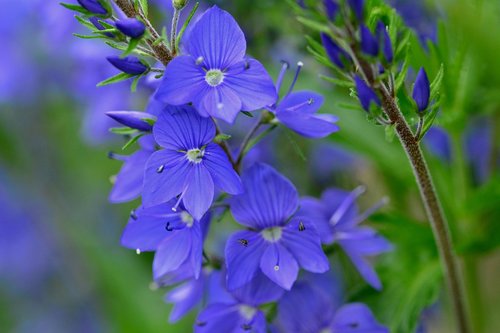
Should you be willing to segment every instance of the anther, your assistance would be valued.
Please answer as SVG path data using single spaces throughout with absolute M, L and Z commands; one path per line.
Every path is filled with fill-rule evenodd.
M 242 324 L 241 327 L 244 331 L 248 331 L 252 329 L 252 326 L 249 324 Z
M 248 247 L 249 242 L 247 241 L 249 240 L 243 239 L 238 239 L 238 240 L 240 243 L 241 244 L 245 247 Z
M 171 223 L 169 222 L 167 222 L 165 226 L 165 229 L 168 231 L 173 231 L 174 229 L 170 227 Z
M 164 170 L 164 165 L 161 165 L 157 168 L 156 172 L 158 173 L 162 173 Z
M 311 97 L 308 101 L 308 105 L 312 105 L 314 103 L 314 99 L 312 98 Z
M 196 324 L 197 326 L 201 327 L 206 326 L 207 322 L 197 321 Z
M 295 85 L 301 70 L 304 65 L 303 62 L 299 61 L 297 64 L 298 67 L 297 68 L 294 78 L 286 95 L 288 96 L 292 91 Z
M 275 271 L 279 271 L 280 268 L 279 265 L 275 265 L 274 268 Z
M 132 220 L 137 220 L 136 210 L 132 210 L 130 213 L 130 218 L 134 219 Z
M 246 70 L 250 69 L 250 63 L 247 61 L 245 61 L 245 64 L 244 69 Z
M 196 60 L 196 65 L 201 65 L 199 64 L 203 63 L 204 59 L 202 56 L 199 56 Z
M 220 110 L 224 108 L 224 104 L 222 103 L 217 103 L 217 109 L 218 109 Z
M 302 221 L 299 222 L 298 230 L 302 232 L 303 231 L 306 229 Z

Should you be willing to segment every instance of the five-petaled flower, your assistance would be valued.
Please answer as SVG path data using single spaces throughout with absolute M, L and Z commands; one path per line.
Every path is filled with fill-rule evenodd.
M 232 123 L 240 111 L 253 111 L 272 104 L 276 101 L 277 95 L 271 78 L 262 65 L 258 61 L 245 57 L 246 43 L 243 32 L 230 14 L 214 6 L 203 14 L 199 20 L 193 27 L 190 34 L 182 41 L 186 54 L 177 57 L 170 62 L 166 69 L 163 80 L 155 96 L 166 103 L 173 105 L 181 105 L 192 102 L 202 116 L 212 116 Z
M 227 284 L 229 290 L 233 290 L 249 282 L 260 271 L 280 287 L 289 290 L 297 278 L 299 266 L 309 271 L 319 273 L 327 271 L 329 267 L 328 259 L 323 252 L 320 243 L 320 239 L 312 223 L 305 219 L 292 216 L 298 207 L 298 193 L 291 182 L 268 165 L 257 163 L 248 170 L 243 179 L 245 193 L 231 198 L 231 212 L 237 222 L 252 229 L 237 232 L 230 237 L 226 244 L 225 252 L 227 271 Z

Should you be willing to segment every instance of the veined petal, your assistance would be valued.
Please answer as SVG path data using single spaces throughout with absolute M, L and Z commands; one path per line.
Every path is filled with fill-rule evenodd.
M 371 256 L 377 255 L 386 252 L 391 251 L 393 248 L 390 242 L 385 238 L 379 234 L 374 230 L 368 227 L 357 227 L 359 228 L 354 228 L 346 232 L 339 233 L 343 246 L 348 246 L 356 249 L 356 253 L 357 252 L 362 255 Z
M 154 153 L 147 162 L 144 179 L 143 201 L 144 207 L 151 207 L 170 200 L 180 194 L 185 189 L 187 178 L 192 167 L 192 165 L 187 159 L 183 153 L 168 149 L 164 149 Z
M 233 90 L 234 90 L 242 102 L 241 109 L 245 111 L 253 111 L 275 103 L 278 97 L 272 79 L 267 72 L 262 64 L 256 60 L 252 59 L 248 59 L 239 62 L 229 67 L 225 74 L 224 83 Z
M 227 274 L 227 286 L 228 290 L 233 290 L 251 281 L 259 270 L 260 260 L 265 250 L 266 246 L 263 239 L 260 234 L 252 231 L 240 231 L 232 235 L 228 240 L 226 244 L 225 251 Z
M 355 245 L 351 244 L 347 244 L 340 240 L 339 243 L 342 248 L 349 257 L 351 261 L 365 281 L 369 284 L 374 288 L 378 290 L 382 289 L 382 285 L 378 276 L 368 260 L 363 257 L 357 250 Z
M 210 333 L 214 332 L 227 333 L 233 333 L 239 328 L 238 325 L 240 318 L 237 304 L 228 304 L 217 303 L 210 305 L 206 308 L 198 315 L 194 328 L 194 333 Z
M 158 119 L 153 128 L 153 132 L 155 139 L 162 147 L 186 151 L 190 149 L 199 149 L 210 142 L 215 136 L 215 125 L 211 119 L 200 116 L 192 106 L 185 105 L 176 107 L 170 106 L 159 115 Z
M 328 211 L 323 203 L 319 200 L 314 198 L 309 197 L 305 197 L 300 199 L 300 208 L 295 217 L 304 217 L 313 224 L 319 235 L 323 243 L 330 243 L 333 241 L 333 237 L 331 227 L 329 223 L 329 219 L 331 215 Z
M 167 66 L 163 78 L 155 95 L 155 98 L 165 103 L 172 105 L 181 105 L 196 101 L 200 98 L 200 92 L 202 92 L 207 85 L 205 81 L 205 74 L 201 66 L 196 64 L 195 58 L 188 56 L 177 56 Z
M 283 110 L 292 109 L 298 111 L 302 113 L 313 114 L 317 112 L 323 104 L 324 100 L 323 96 L 314 92 L 310 91 L 298 91 L 290 94 L 281 101 L 278 106 L 276 110 Z
M 241 287 L 231 291 L 231 293 L 236 299 L 242 303 L 257 306 L 267 303 L 275 301 L 281 298 L 285 290 L 272 281 L 265 275 L 259 271 L 252 280 Z
M 288 111 L 277 111 L 276 115 L 279 121 L 289 128 L 301 135 L 307 138 L 323 138 L 339 130 L 339 126 L 331 122 L 336 118 L 329 118 L 325 119 L 317 115 L 313 115 L 302 113 L 299 111 Z
M 192 247 L 190 257 L 191 264 L 193 268 L 194 276 L 195 280 L 199 278 L 202 267 L 203 242 L 202 230 L 200 223 L 201 222 L 195 221 L 193 225 L 190 229 L 192 242 Z
M 214 184 L 211 176 L 209 172 L 203 164 L 203 163 L 193 164 L 186 183 L 187 187 L 184 193 L 183 199 L 183 203 L 186 209 L 196 220 L 200 220 L 210 207 L 213 201 L 214 193 Z
M 237 115 L 241 110 L 241 101 L 237 94 L 225 84 L 221 84 L 220 86 L 208 88 L 206 93 L 197 106 L 198 111 L 202 114 L 208 114 L 216 118 L 221 119 L 231 124 L 233 123 Z
M 328 259 L 324 253 L 321 246 L 320 238 L 312 223 L 305 219 L 299 218 L 293 218 L 287 226 L 283 230 L 283 235 L 280 243 L 287 248 L 302 268 L 314 273 L 323 273 L 329 270 L 329 264 Z
M 230 194 L 239 194 L 243 192 L 243 186 L 239 177 L 233 168 L 226 155 L 220 146 L 211 142 L 206 148 L 203 163 L 210 173 L 214 182 L 215 186 Z
M 270 227 L 283 225 L 286 221 L 296 210 L 298 203 L 298 194 L 293 184 L 287 179 L 270 166 L 256 162 L 243 176 L 243 183 L 245 191 L 243 194 L 236 196 L 231 199 L 231 212 L 238 223 L 247 226 L 261 230 Z
M 189 34 L 183 39 L 183 43 L 186 50 L 195 60 L 201 57 L 205 66 L 209 69 L 218 69 L 222 70 L 237 62 L 242 60 L 246 52 L 246 43 L 244 35 L 234 18 L 227 12 L 215 6 L 205 12 L 195 24 Z
M 190 254 L 192 243 L 191 234 L 187 228 L 172 233 L 169 237 L 165 238 L 161 243 L 156 252 L 153 263 L 153 275 L 155 280 L 161 279 L 162 276 L 171 272 L 179 268 L 186 260 Z
M 141 149 L 128 157 L 117 176 L 116 175 L 116 180 L 109 197 L 109 201 L 113 203 L 120 203 L 130 201 L 138 197 L 141 193 L 143 188 L 144 170 L 146 164 L 152 153 L 152 151 Z
M 377 322 L 376 319 L 371 311 L 366 305 L 359 303 L 350 303 L 352 304 L 347 304 L 341 307 L 336 313 L 333 320 L 332 328 L 335 332 L 344 333 L 342 332 L 363 333 L 389 333 L 389 329 L 385 327 Z
M 285 247 L 278 243 L 274 243 L 268 246 L 261 258 L 260 267 L 263 273 L 279 286 L 287 290 L 290 290 L 297 278 L 299 269 L 297 262 L 291 254 Z
M 197 305 L 203 298 L 205 282 L 205 278 L 203 277 L 197 279 L 192 279 L 171 290 L 164 298 L 166 302 L 175 304 L 174 305 L 169 317 L 169 322 L 173 323 L 178 321 L 180 319 Z

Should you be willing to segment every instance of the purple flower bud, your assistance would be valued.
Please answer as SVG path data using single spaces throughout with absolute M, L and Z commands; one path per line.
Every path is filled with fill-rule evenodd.
M 358 20 L 363 20 L 364 4 L 364 0 L 348 0 L 348 3 Z
M 101 20 L 97 17 L 90 17 L 89 20 L 98 30 L 104 30 L 106 29 L 99 21 Z M 113 34 L 108 32 L 109 33 L 105 33 L 106 36 L 113 38 L 114 36 Z M 110 24 L 111 24 L 111 22 L 107 20 L 105 21 Z
M 144 33 L 145 31 L 145 27 L 144 23 L 134 18 L 126 18 L 128 19 L 124 19 L 117 21 L 116 22 L 116 26 L 118 30 L 127 36 L 131 37 L 132 38 L 137 38 L 141 37 Z
M 412 96 L 417 105 L 419 112 L 424 111 L 429 106 L 430 90 L 430 85 L 428 77 L 423 67 L 419 71 L 417 76 L 413 90 Z
M 370 106 L 372 102 L 373 102 L 379 106 L 381 105 L 381 102 L 379 98 L 376 94 L 365 82 L 365 81 L 358 76 L 356 76 L 355 79 L 356 87 L 358 95 L 358 97 L 362 106 L 365 111 L 370 112 Z
M 106 113 L 106 115 L 120 123 L 131 128 L 146 132 L 151 131 L 152 129 L 152 125 L 146 121 L 149 120 L 156 120 L 156 117 L 152 115 L 145 112 L 129 111 L 111 111 Z
M 345 62 L 350 61 L 350 56 L 341 48 L 336 44 L 328 34 L 322 32 L 321 37 L 322 43 L 329 58 L 332 62 L 340 68 L 345 68 Z
M 334 20 L 339 11 L 340 7 L 337 1 L 335 0 L 323 0 L 323 2 L 326 12 L 327 16 L 330 20 Z
M 85 9 L 95 14 L 102 15 L 107 15 L 108 13 L 107 9 L 103 6 L 99 0 L 77 0 L 80 5 Z
M 379 48 L 377 40 L 373 34 L 371 32 L 365 25 L 361 25 L 360 27 L 361 45 L 362 52 L 368 55 L 375 56 L 377 56 L 379 52 Z
M 377 37 L 382 46 L 382 51 L 387 62 L 390 63 L 393 61 L 393 50 L 391 40 L 387 30 L 383 22 L 379 21 L 377 25 L 376 31 Z
M 105 58 L 115 67 L 123 72 L 134 75 L 138 75 L 142 74 L 148 70 L 148 67 L 145 65 L 136 57 L 131 56 L 131 57 L 120 58 L 119 56 L 110 56 Z

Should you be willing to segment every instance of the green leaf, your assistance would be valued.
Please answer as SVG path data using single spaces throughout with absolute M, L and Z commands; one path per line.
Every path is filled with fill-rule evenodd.
M 431 101 L 435 100 L 439 93 L 444 75 L 444 64 L 442 63 L 438 72 L 435 77 L 430 86 L 431 93 L 430 94 L 430 101 Z
M 214 140 L 216 143 L 220 143 L 224 141 L 229 140 L 231 137 L 231 135 L 223 133 L 221 133 L 217 135 L 214 139 Z
M 104 39 L 108 38 L 106 36 L 98 35 L 84 35 L 76 33 L 73 33 L 74 36 L 83 39 Z
M 85 27 L 89 29 L 94 32 L 98 31 L 98 29 L 91 23 L 82 17 L 77 15 L 74 16 L 77 21 Z
M 185 32 L 185 31 L 190 23 L 199 6 L 199 2 L 196 2 L 196 3 L 193 7 L 184 23 L 179 32 L 175 42 L 175 48 L 178 49 L 181 39 Z
M 241 111 L 244 115 L 248 117 L 253 118 L 254 116 L 251 112 L 247 111 Z
M 145 135 L 145 133 L 142 133 L 134 136 L 129 140 L 126 143 L 122 148 L 122 150 L 125 150 L 138 141 L 141 137 Z
M 102 81 L 97 84 L 97 87 L 103 86 L 119 82 L 132 78 L 134 75 L 122 72 L 114 76 Z
M 285 131 L 286 134 L 288 139 L 291 144 L 292 147 L 297 154 L 303 161 L 307 161 L 307 159 L 304 153 L 301 148 L 291 135 L 289 131 Z
M 297 20 L 305 26 L 313 30 L 320 32 L 328 32 L 328 26 L 306 18 L 304 17 L 299 16 L 298 18 L 297 16 Z
M 111 128 L 108 130 L 112 133 L 122 135 L 130 135 L 135 134 L 139 131 L 137 129 L 133 129 L 129 127 L 117 127 L 115 128 Z
M 147 18 L 148 15 L 148 10 L 149 12 L 148 5 L 148 0 L 136 0 L 136 4 L 137 8 L 141 8 L 140 9 Z
M 70 10 L 74 11 L 87 15 L 92 15 L 92 13 L 80 6 L 72 4 L 64 3 L 60 3 L 60 5 Z
M 129 41 L 129 43 L 127 49 L 122 53 L 121 57 L 124 58 L 136 49 L 141 40 L 141 38 L 131 38 Z
M 320 74 L 319 77 L 324 80 L 332 83 L 338 86 L 349 88 L 354 87 L 354 85 L 352 81 L 343 80 L 330 77 Z
M 132 82 L 130 89 L 131 89 L 131 92 L 135 93 L 137 89 L 137 87 L 139 80 L 144 76 L 142 75 L 138 75 L 140 76 L 136 76 Z

